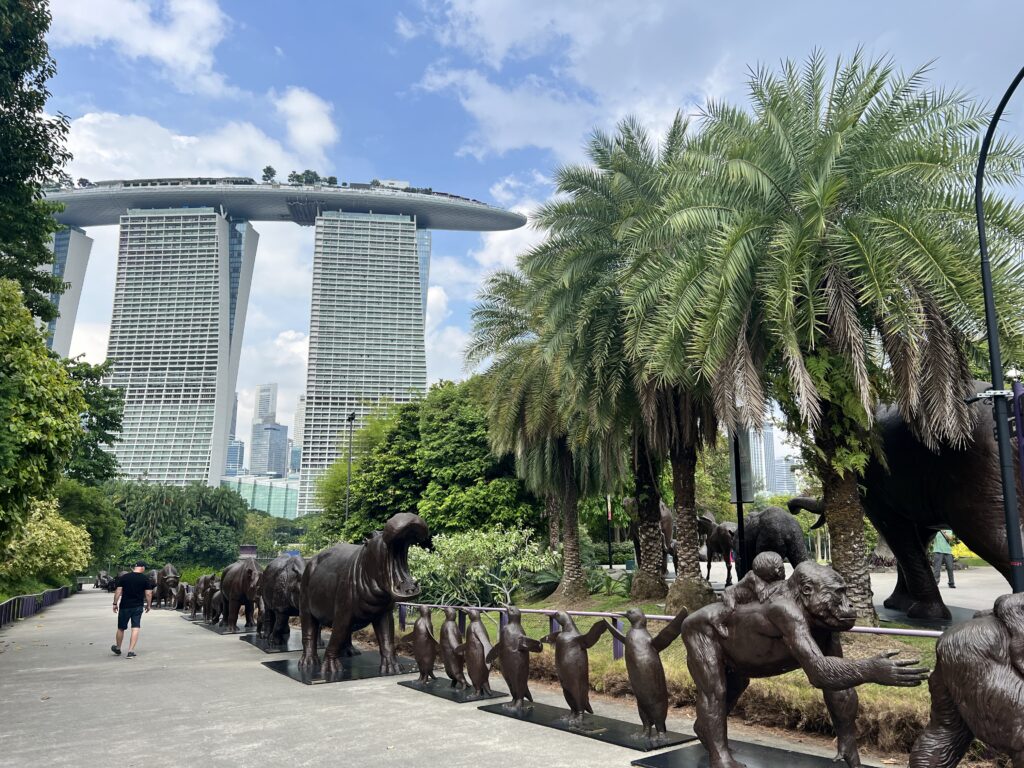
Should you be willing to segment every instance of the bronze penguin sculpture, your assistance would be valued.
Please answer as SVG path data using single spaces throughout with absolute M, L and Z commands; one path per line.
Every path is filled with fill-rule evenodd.
M 403 640 L 412 640 L 414 657 L 419 671 L 418 683 L 425 684 L 435 679 L 434 668 L 438 647 L 438 643 L 434 636 L 431 615 L 431 610 L 428 606 L 420 605 L 419 610 L 419 617 L 415 622 L 413 632 L 405 636 Z
M 506 608 L 508 622 L 500 631 L 498 644 L 493 647 L 485 660 L 491 664 L 495 658 L 500 658 L 502 675 L 508 687 L 513 701 L 501 705 L 507 709 L 521 711 L 526 700 L 533 701 L 528 685 L 530 661 L 529 652 L 539 653 L 544 649 L 540 641 L 527 637 L 521 623 L 521 611 L 516 607 L 509 604 Z
M 584 712 L 594 714 L 589 701 L 589 668 L 588 649 L 594 645 L 609 625 L 603 620 L 594 624 L 586 634 L 580 632 L 569 615 L 563 611 L 555 613 L 555 618 L 561 629 L 546 636 L 541 641 L 554 644 L 555 650 L 556 671 L 567 703 L 570 709 L 569 724 L 575 726 L 582 725 Z
M 489 685 L 489 676 L 490 668 L 487 659 L 492 647 L 488 633 L 480 618 L 480 612 L 476 609 L 468 609 L 466 613 L 470 619 L 470 623 L 467 629 L 465 642 L 456 649 L 464 654 L 466 669 L 475 692 L 478 696 L 491 695 L 492 691 Z
M 442 625 L 440 633 L 440 652 L 445 671 L 451 682 L 451 687 L 462 688 L 468 687 L 464 672 L 465 660 L 463 654 L 457 650 L 463 643 L 462 633 L 456 621 L 456 610 L 446 606 L 443 610 L 445 616 L 445 620 Z
M 667 734 L 668 691 L 664 669 L 659 653 L 669 646 L 675 638 L 679 637 L 682 623 L 689 613 L 685 608 L 653 638 L 647 629 L 647 617 L 639 608 L 631 608 L 624 614 L 632 626 L 624 636 L 615 626 L 609 624 L 609 631 L 625 645 L 625 661 L 631 688 L 634 694 L 643 728 L 642 735 L 655 744 Z

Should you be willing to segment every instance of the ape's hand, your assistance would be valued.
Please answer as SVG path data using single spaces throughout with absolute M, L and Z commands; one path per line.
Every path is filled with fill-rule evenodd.
M 927 668 L 916 666 L 920 659 L 905 659 L 899 660 L 892 658 L 897 655 L 899 651 L 891 651 L 875 657 L 871 659 L 871 678 L 866 682 L 872 682 L 883 685 L 902 687 L 912 687 L 920 685 L 928 676 L 929 672 Z

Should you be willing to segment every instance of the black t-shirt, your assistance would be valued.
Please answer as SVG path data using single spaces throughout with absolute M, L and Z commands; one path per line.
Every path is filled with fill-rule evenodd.
M 145 592 L 154 588 L 148 576 L 144 573 L 129 572 L 118 578 L 117 585 L 122 591 L 120 607 L 125 609 L 138 607 L 145 604 Z

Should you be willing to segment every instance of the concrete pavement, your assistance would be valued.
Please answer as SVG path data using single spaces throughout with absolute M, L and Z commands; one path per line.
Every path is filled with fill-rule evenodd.
M 115 626 L 109 593 L 88 589 L 0 633 L 0 767 L 65 766 L 96 768 L 111 766 L 232 766 L 250 763 L 295 766 L 390 766 L 524 768 L 528 766 L 622 768 L 641 753 L 478 711 L 476 704 L 454 704 L 396 685 L 398 677 L 313 686 L 302 685 L 262 667 L 259 662 L 298 654 L 266 655 L 234 636 L 219 636 L 183 620 L 177 612 L 154 610 L 144 616 L 136 660 L 110 654 Z M 635 708 L 628 703 L 594 701 L 596 713 L 638 723 Z M 558 692 L 533 689 L 537 700 L 564 707 Z M 686 722 L 674 717 L 670 728 L 686 730 Z M 491 678 L 502 687 L 499 674 Z

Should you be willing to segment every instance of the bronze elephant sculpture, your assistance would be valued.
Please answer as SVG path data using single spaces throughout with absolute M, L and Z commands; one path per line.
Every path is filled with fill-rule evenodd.
M 225 623 L 228 632 L 238 632 L 237 622 L 241 608 L 245 607 L 245 627 L 250 628 L 256 626 L 255 614 L 258 602 L 260 577 L 262 572 L 254 558 L 243 558 L 228 566 L 222 573 L 220 587 L 225 604 Z

